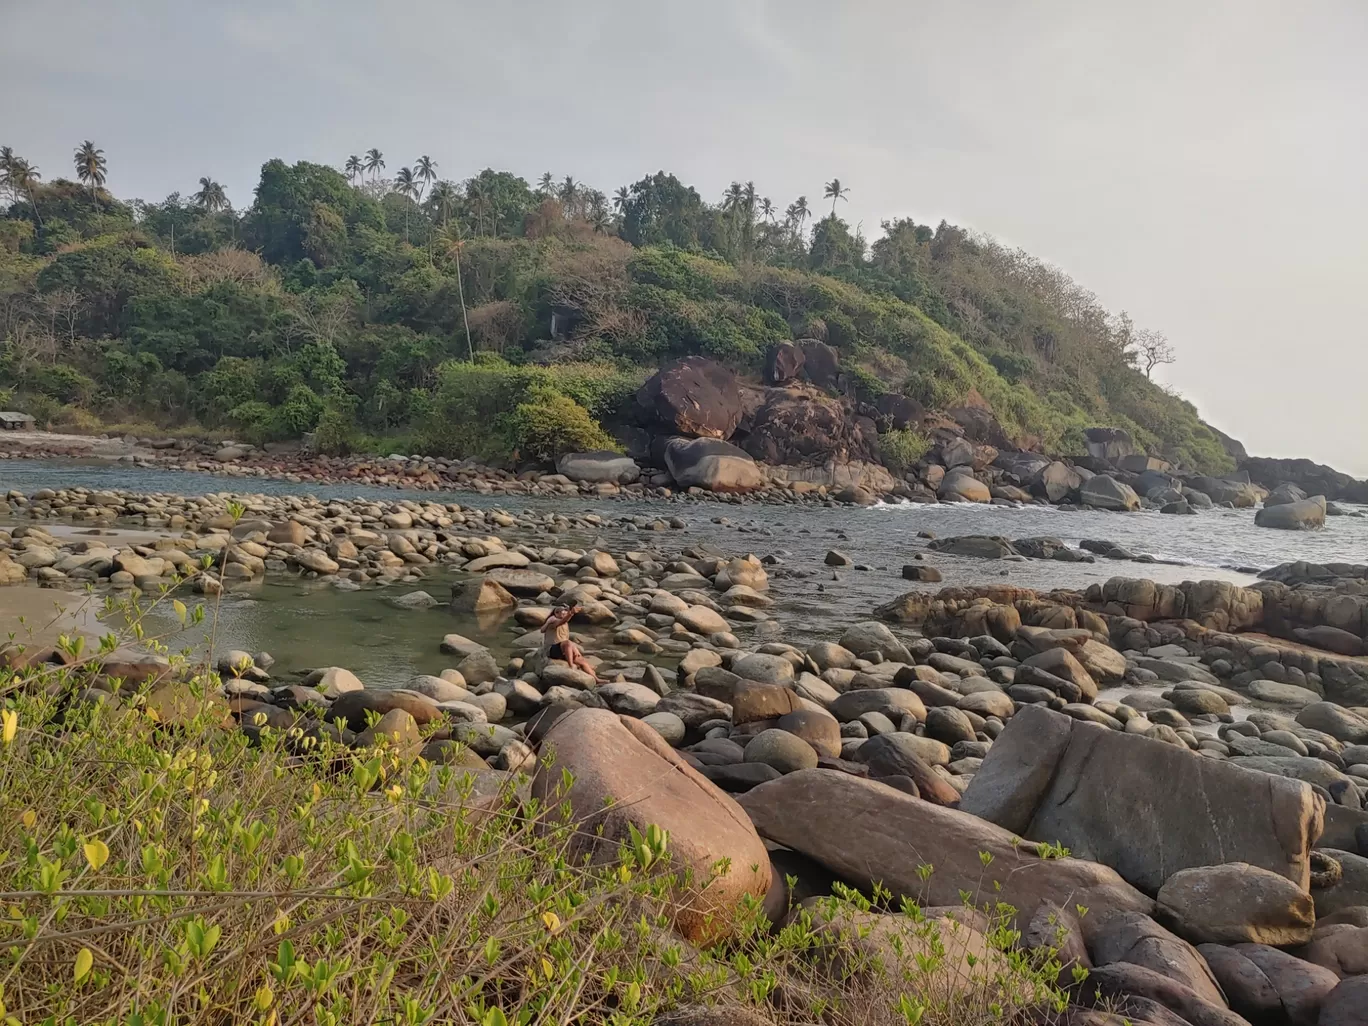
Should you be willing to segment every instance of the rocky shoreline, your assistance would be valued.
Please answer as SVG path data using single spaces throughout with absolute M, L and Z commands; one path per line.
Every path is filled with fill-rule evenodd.
M 4 538 L 0 580 L 157 592 L 165 586 L 209 594 L 272 574 L 332 579 L 338 587 L 431 582 L 436 567 L 459 572 L 449 596 L 416 589 L 402 599 L 443 604 L 481 624 L 478 637 L 434 637 L 452 666 L 397 689 L 370 689 L 344 666 L 273 678 L 265 653 L 222 652 L 211 702 L 225 726 L 260 740 L 273 731 L 301 758 L 323 740 L 451 765 L 493 782 L 524 772 L 539 795 L 572 770 L 576 812 L 593 816 L 610 796 L 631 799 L 607 828 L 616 837 L 653 823 L 671 831 L 673 851 L 701 873 L 724 857 L 740 868 L 711 895 L 719 910 L 752 894 L 774 914 L 842 882 L 868 890 L 877 884 L 931 907 L 1006 902 L 1026 947 L 1061 945 L 1060 962 L 1088 969 L 1087 983 L 1066 982 L 1079 1006 L 1070 1022 L 1110 1024 L 1098 1001 L 1140 1024 L 1280 1023 L 1337 1026 L 1361 1021 L 1368 960 L 1368 565 L 1286 563 L 1249 588 L 1211 580 L 1174 586 L 1121 576 L 1083 591 L 1037 591 L 1009 586 L 912 591 L 806 647 L 787 644 L 770 615 L 770 570 L 755 558 L 669 542 L 682 521 L 628 517 L 641 546 L 567 547 L 562 535 L 605 527 L 600 515 L 514 514 L 433 502 L 329 502 L 293 496 L 189 497 L 50 489 L 5 500 L 26 522 Z M 184 673 L 163 658 L 125 648 L 100 658 L 75 700 L 142 709 L 169 726 L 190 713 Z M 538 627 L 556 604 L 581 604 L 572 632 L 596 666 L 598 679 L 545 656 Z M 101 535 L 51 534 L 56 522 L 93 530 L 156 529 L 165 535 L 146 545 L 107 545 Z M 57 649 L 7 647 L 2 658 L 17 667 L 69 658 Z
M 242 443 L 125 437 L 117 456 L 97 452 L 88 441 L 48 444 L 38 434 L 19 441 L 0 435 L 0 459 L 103 459 L 145 467 L 306 484 L 355 485 L 435 492 L 463 492 L 504 497 L 583 497 L 784 504 L 979 503 L 1008 506 L 1037 504 L 1122 512 L 1146 509 L 1186 516 L 1214 508 L 1259 508 L 1255 524 L 1276 529 L 1302 530 L 1322 528 L 1328 516 L 1366 516 L 1362 511 L 1342 508 L 1322 493 L 1309 494 L 1290 478 L 1279 478 L 1274 486 L 1259 484 L 1247 470 L 1222 478 L 1188 474 L 1160 459 L 1135 454 L 1115 440 L 1089 445 L 1101 455 L 1062 459 L 974 442 L 947 432 L 940 443 L 899 478 L 877 462 L 832 458 L 800 466 L 759 462 L 740 448 L 715 438 L 674 437 L 635 457 L 612 452 L 570 453 L 560 458 L 554 468 L 502 469 L 470 461 L 427 456 L 324 456 L 294 446 L 263 449 Z M 1307 461 L 1264 461 L 1254 468 L 1263 481 L 1282 472 L 1354 501 L 1368 498 L 1353 480 Z

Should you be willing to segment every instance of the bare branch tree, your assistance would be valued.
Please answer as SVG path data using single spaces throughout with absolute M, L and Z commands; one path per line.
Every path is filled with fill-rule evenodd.
M 1152 371 L 1157 365 L 1172 364 L 1176 361 L 1176 354 L 1171 344 L 1162 332 L 1146 329 L 1140 329 L 1134 333 L 1134 352 L 1137 360 L 1143 367 L 1147 377 L 1152 377 Z

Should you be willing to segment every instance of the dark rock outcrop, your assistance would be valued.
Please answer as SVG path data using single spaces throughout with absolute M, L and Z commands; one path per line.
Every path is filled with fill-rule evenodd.
M 707 358 L 691 356 L 667 365 L 645 382 L 638 391 L 636 400 L 643 419 L 663 434 L 724 440 L 730 438 L 740 422 L 743 410 L 742 395 L 736 379 L 730 370 Z

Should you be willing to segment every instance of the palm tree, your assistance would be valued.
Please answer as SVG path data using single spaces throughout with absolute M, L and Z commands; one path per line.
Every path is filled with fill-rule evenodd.
M 551 172 L 547 171 L 540 176 L 537 188 L 537 192 L 542 195 L 548 197 L 552 196 L 555 190 L 554 182 L 554 178 Z
M 385 168 L 385 163 L 383 159 L 383 154 L 376 148 L 372 148 L 367 153 L 365 157 L 364 164 L 365 170 L 378 177 L 379 171 Z
M 454 183 L 446 180 L 440 180 L 432 188 L 428 197 L 428 205 L 440 215 L 443 228 L 447 225 L 451 211 L 455 207 L 458 197 Z
M 739 182 L 733 181 L 723 195 L 722 208 L 725 211 L 734 213 L 740 205 L 744 195 L 742 186 Z
M 38 210 L 34 193 L 34 186 L 41 180 L 41 175 L 37 166 L 32 164 L 24 158 L 14 157 L 11 161 L 11 166 L 8 173 L 9 185 L 16 198 L 22 193 L 27 196 L 40 226 L 44 223 Z
M 812 216 L 807 200 L 805 196 L 801 196 L 794 202 L 794 208 L 800 229 L 805 221 Z
M 13 181 L 13 172 L 18 159 L 11 146 L 0 146 L 0 187 L 12 193 L 14 192 Z
M 350 155 L 344 165 L 344 170 L 349 180 L 354 184 L 356 179 L 362 176 L 364 169 L 364 165 L 361 157 L 356 155 Z
M 439 239 L 442 254 L 454 261 L 458 288 L 458 294 L 466 335 L 468 360 L 473 361 L 473 348 L 466 306 L 464 302 L 463 287 L 460 265 L 460 255 L 465 243 L 458 221 L 442 229 Z M 473 179 L 467 193 L 473 190 L 475 183 Z
M 421 187 L 413 169 L 409 167 L 402 167 L 396 175 L 394 191 L 412 201 L 416 196 L 420 195 Z M 409 239 L 408 227 L 409 211 L 409 204 L 405 204 L 405 242 Z
M 106 182 L 107 164 L 102 149 L 97 149 L 91 140 L 87 140 L 74 152 L 74 161 L 78 179 L 87 183 L 93 196 L 98 188 Z
M 477 234 L 482 233 L 484 217 L 488 210 L 491 198 L 490 193 L 485 181 L 477 177 L 469 180 L 466 189 L 467 199 L 476 212 L 477 218 Z
M 210 214 L 230 208 L 230 204 L 223 188 L 220 184 L 208 177 L 201 177 L 199 183 L 201 187 L 199 191 L 192 196 L 192 200 Z
M 428 155 L 423 155 L 417 161 L 415 167 L 415 175 L 424 185 L 419 187 L 418 199 L 421 203 L 421 195 L 423 187 L 432 183 L 437 177 L 436 172 L 437 164 Z
M 559 191 L 559 198 L 568 216 L 573 216 L 580 197 L 580 186 L 571 175 L 567 175 L 562 182 Z
M 828 198 L 832 199 L 832 215 L 834 218 L 836 204 L 837 200 L 847 200 L 849 189 L 843 186 L 838 178 L 833 178 L 833 180 L 825 184 L 824 198 Z
M 591 211 L 590 223 L 596 233 L 601 234 L 606 234 L 612 226 L 612 220 L 605 208 L 601 207 L 597 207 Z
M 621 186 L 615 192 L 613 198 L 613 203 L 614 209 L 620 213 L 624 212 L 626 206 L 630 199 L 630 194 L 627 186 Z
M 768 221 L 773 222 L 776 208 L 771 199 L 763 196 L 760 200 L 760 210 L 763 217 Z

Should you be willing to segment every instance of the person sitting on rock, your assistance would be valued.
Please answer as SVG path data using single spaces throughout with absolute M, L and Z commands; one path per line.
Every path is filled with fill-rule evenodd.
M 576 604 L 555 609 L 544 623 L 542 628 L 546 655 L 549 660 L 562 660 L 574 668 L 584 671 L 597 680 L 596 670 L 570 636 L 569 621 L 582 610 L 582 606 Z

